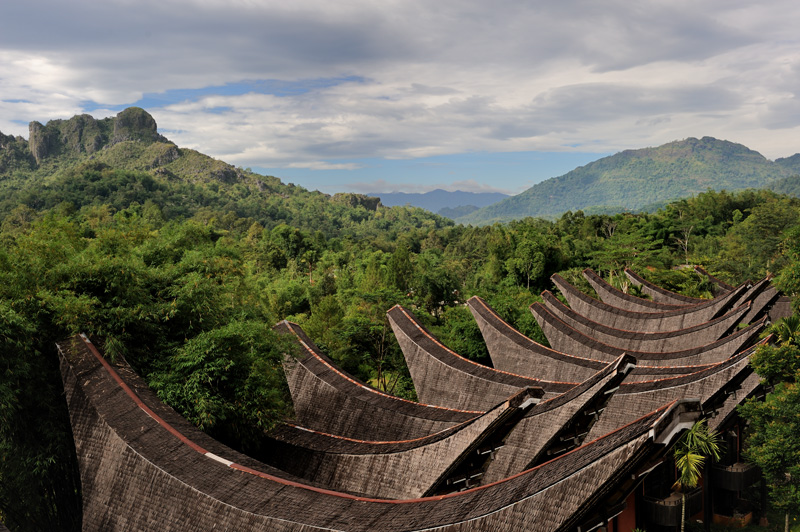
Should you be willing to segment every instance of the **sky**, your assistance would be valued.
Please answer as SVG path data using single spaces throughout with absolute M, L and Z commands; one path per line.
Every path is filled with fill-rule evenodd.
M 757 3 L 750 0 L 536 0 L 379 0 L 102 0 L 0 0 L 0 132 L 28 137 L 28 122 L 64 119 L 85 112 L 102 119 L 132 105 L 145 108 L 156 119 L 161 133 L 180 146 L 197 150 L 230 163 L 322 192 L 424 192 L 435 188 L 518 193 L 541 181 L 620 150 L 653 146 L 690 137 L 711 136 L 743 144 L 774 160 L 800 151 L 800 1 L 779 0 Z

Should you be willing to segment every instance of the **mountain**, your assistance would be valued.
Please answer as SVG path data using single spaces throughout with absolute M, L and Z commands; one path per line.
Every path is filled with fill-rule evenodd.
M 700 139 L 690 138 L 656 147 L 624 151 L 577 168 L 564 175 L 546 180 L 517 195 L 457 219 L 461 223 L 484 224 L 528 217 L 554 218 L 567 211 L 604 212 L 633 211 L 656 208 L 672 200 L 697 194 L 708 189 L 738 190 L 748 188 L 767 188 L 769 184 L 798 173 L 800 169 L 800 154 L 773 162 L 759 153 L 739 144 L 707 137 Z
M 367 193 L 368 196 L 380 197 L 382 204 L 388 206 L 398 206 L 409 205 L 426 209 L 432 212 L 444 215 L 441 209 L 456 209 L 460 207 L 473 206 L 479 208 L 494 204 L 510 196 L 500 193 L 479 193 L 460 191 L 446 191 L 439 188 L 425 193 L 404 193 L 400 192 L 382 193 Z
M 124 110 L 112 118 L 96 119 L 87 114 L 75 116 L 67 120 L 52 120 L 45 124 L 30 122 L 28 138 L 0 134 L 0 223 L 11 211 L 17 211 L 17 218 L 25 218 L 27 214 L 18 210 L 41 211 L 59 206 L 70 211 L 91 205 L 109 205 L 114 210 L 126 209 L 132 204 L 153 205 L 165 219 L 199 216 L 220 221 L 231 213 L 242 222 L 257 222 L 267 229 L 283 223 L 299 229 L 321 232 L 327 236 L 361 233 L 379 234 L 386 217 L 399 220 L 397 232 L 408 226 L 433 225 L 440 228 L 453 222 L 419 209 L 381 206 L 380 199 L 351 193 L 329 195 L 282 182 L 276 177 L 260 175 L 213 158 L 194 150 L 179 147 L 158 132 L 156 121 L 144 109 L 133 107 Z

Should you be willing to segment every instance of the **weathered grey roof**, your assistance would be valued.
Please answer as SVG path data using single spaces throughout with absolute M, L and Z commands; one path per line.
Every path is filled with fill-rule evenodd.
M 266 453 L 269 465 L 337 491 L 377 498 L 417 498 L 447 490 L 450 471 L 456 470 L 461 463 L 467 459 L 474 460 L 480 457 L 475 451 L 486 442 L 501 439 L 537 401 L 528 401 L 542 395 L 526 389 L 475 419 L 426 437 L 401 441 L 381 442 L 357 440 L 335 436 L 295 426 L 281 425 L 271 432 Z
M 583 275 L 595 291 L 602 302 L 626 310 L 636 312 L 657 312 L 674 310 L 680 308 L 685 308 L 690 305 L 701 304 L 709 300 L 700 300 L 689 303 L 684 302 L 679 304 L 662 302 L 640 298 L 626 293 L 609 284 L 592 270 L 588 268 L 583 271 Z
M 494 451 L 494 456 L 483 477 L 483 483 L 499 480 L 553 458 L 582 444 L 591 427 L 610 398 L 634 366 L 635 358 L 624 355 L 581 384 L 558 396 L 540 403 L 530 410 L 515 427 L 504 441 L 502 447 Z
M 596 356 L 613 356 L 625 351 L 636 357 L 640 366 L 659 365 L 671 365 L 690 366 L 716 363 L 729 357 L 742 348 L 747 346 L 755 340 L 765 324 L 765 319 L 736 331 L 723 338 L 698 347 L 676 351 L 641 351 L 610 345 L 596 338 L 600 335 L 594 333 L 590 327 L 584 326 L 581 330 L 577 330 L 541 304 L 535 302 L 530 309 L 548 340 L 556 349 L 573 353 L 590 353 Z M 616 337 L 609 337 L 617 342 Z M 592 336 L 585 333 L 587 329 Z M 584 323 L 590 323 L 588 319 Z
M 756 294 L 747 294 L 743 299 L 750 299 L 752 303 L 750 311 L 743 317 L 742 323 L 752 323 L 767 315 L 771 321 L 776 321 L 791 314 L 791 299 L 785 296 L 780 296 L 776 288 L 772 286 L 764 286 L 760 288 L 757 283 L 752 290 L 761 290 Z M 666 290 L 645 280 L 630 270 L 625 270 L 626 274 L 632 283 L 642 286 L 642 290 L 654 298 L 652 299 L 677 301 L 682 297 L 681 301 L 693 300 L 698 303 L 706 300 L 686 297 Z M 723 282 L 722 285 L 716 284 L 719 293 L 728 293 L 732 288 Z M 722 283 L 699 267 L 695 267 L 700 274 L 705 275 L 719 283 Z
M 607 345 L 574 330 L 550 313 L 548 318 L 552 324 L 576 341 L 576 348 L 568 353 L 548 348 L 527 337 L 500 318 L 484 300 L 476 296 L 466 302 L 477 322 L 484 338 L 495 368 L 535 378 L 552 379 L 561 378 L 579 382 L 586 379 L 619 356 L 626 353 L 637 359 L 637 365 L 628 379 L 649 380 L 659 375 L 691 373 L 729 357 L 756 339 L 764 322 L 738 331 L 707 346 L 681 351 L 660 353 L 625 350 Z M 581 357 L 569 353 L 581 353 Z
M 682 305 L 687 305 L 698 304 L 708 301 L 704 299 L 691 297 L 667 290 L 646 280 L 638 274 L 627 268 L 625 268 L 625 274 L 632 284 L 640 286 L 642 291 L 651 297 L 653 301 L 667 304 Z M 729 287 L 725 292 L 731 291 L 734 287 Z
M 749 309 L 749 304 L 740 306 L 724 315 L 709 321 L 689 327 L 675 330 L 667 328 L 669 322 L 664 322 L 661 328 L 657 328 L 653 322 L 652 332 L 640 332 L 633 330 L 624 330 L 604 325 L 585 316 L 596 317 L 595 313 L 580 313 L 564 305 L 552 293 L 545 291 L 542 295 L 547 310 L 576 330 L 607 344 L 623 349 L 652 352 L 667 351 L 675 351 L 701 347 L 714 342 L 734 331 L 736 326 Z M 548 337 L 548 341 L 555 346 L 557 345 Z
M 693 398 L 700 400 L 706 412 L 723 408 L 732 400 L 736 405 L 745 399 L 741 394 L 737 397 L 727 393 L 739 389 L 740 385 L 752 372 L 749 361 L 757 346 L 753 346 L 710 368 L 688 375 L 642 382 L 623 383 L 611 399 L 607 407 L 589 434 L 589 438 L 600 436 L 637 418 L 653 404 L 663 404 L 672 400 Z
M 298 424 L 322 432 L 363 440 L 388 441 L 418 438 L 437 432 L 474 418 L 486 410 L 466 411 L 416 403 L 379 392 L 338 368 L 318 349 L 297 324 L 284 321 L 275 326 L 275 330 L 296 340 L 298 352 L 285 358 L 284 366 Z
M 628 311 L 602 302 L 585 294 L 556 274 L 550 277 L 571 307 L 576 313 L 586 316 L 592 316 L 593 321 L 617 329 L 638 332 L 650 332 L 678 330 L 692 327 L 712 320 L 724 314 L 736 305 L 740 305 L 748 301 L 742 298 L 751 287 L 743 285 L 727 294 L 704 303 L 687 308 L 679 308 L 670 311 L 650 312 Z
M 418 396 L 423 402 L 468 410 L 484 410 L 524 387 L 541 387 L 547 397 L 558 395 L 579 383 L 572 382 L 547 381 L 496 370 L 464 358 L 444 346 L 427 331 L 409 311 L 397 305 L 386 313 L 403 352 Z
M 792 315 L 792 298 L 785 296 L 779 296 L 777 300 L 772 301 L 772 292 L 777 292 L 771 287 L 765 290 L 766 293 L 761 295 L 759 301 L 754 303 L 752 312 L 745 317 L 745 323 L 751 322 L 761 316 L 760 312 L 762 305 L 767 308 L 769 319 L 774 322 L 782 318 Z M 713 276 L 699 266 L 695 266 L 694 269 L 697 273 L 708 278 L 715 285 L 715 294 L 723 294 L 731 291 L 733 287 Z M 764 301 L 768 301 L 768 304 L 763 305 Z
M 736 288 L 712 275 L 700 266 L 694 266 L 694 270 L 700 275 L 705 277 L 716 287 L 717 293 L 714 295 L 721 295 L 725 293 L 730 292 Z
M 573 529 L 598 512 L 611 493 L 628 494 L 623 489 L 672 443 L 681 428 L 687 428 L 698 416 L 698 403 L 671 403 L 619 429 L 540 466 L 492 484 L 445 496 L 402 501 L 364 498 L 303 484 L 265 464 L 259 464 L 221 445 L 189 425 L 151 393 L 139 393 L 147 388 L 134 376 L 106 363 L 98 352 L 83 342 L 66 342 L 59 345 L 66 398 L 70 414 L 83 489 L 84 531 L 140 530 L 187 531 L 212 529 L 291 532 L 320 530 L 363 531 L 465 530 L 562 531 Z

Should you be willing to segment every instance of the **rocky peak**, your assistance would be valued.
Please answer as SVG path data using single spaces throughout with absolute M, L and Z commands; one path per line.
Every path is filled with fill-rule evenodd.
M 149 143 L 167 140 L 158 134 L 156 122 L 150 114 L 138 107 L 132 107 L 124 110 L 115 117 L 98 120 L 87 114 L 77 115 L 67 120 L 51 120 L 45 125 L 35 121 L 29 124 L 29 149 L 37 164 L 48 157 L 65 153 L 79 154 L 84 153 L 91 154 L 107 146 L 126 141 L 136 141 Z
M 113 144 L 124 141 L 130 140 L 148 142 L 153 142 L 161 140 L 166 140 L 158 134 L 156 122 L 152 116 L 143 109 L 136 107 L 130 107 L 119 113 L 113 120 L 113 137 L 111 143 Z
M 360 206 L 369 211 L 376 211 L 379 206 L 381 206 L 381 202 L 379 197 L 372 197 L 361 194 L 351 193 L 335 193 L 331 201 L 348 205 L 351 207 L 355 207 Z

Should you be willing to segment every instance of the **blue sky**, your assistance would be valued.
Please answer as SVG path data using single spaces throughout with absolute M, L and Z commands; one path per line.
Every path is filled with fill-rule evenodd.
M 516 194 L 547 178 L 562 175 L 575 168 L 595 160 L 605 154 L 572 152 L 511 152 L 507 153 L 467 153 L 408 159 L 357 159 L 341 162 L 358 166 L 351 170 L 331 170 L 321 171 L 306 169 L 253 167 L 255 171 L 269 175 L 282 176 L 284 182 L 289 182 L 331 193 L 343 187 L 349 191 L 364 193 L 401 191 L 406 192 L 426 192 L 437 188 L 478 192 L 501 192 L 509 194 Z M 331 187 L 330 182 L 337 183 L 336 187 Z
M 90 113 L 98 119 L 135 104 L 152 113 L 164 135 L 180 145 L 314 189 L 326 191 L 422 191 L 438 188 L 517 193 L 535 183 L 619 150 L 658 145 L 683 138 L 709 136 L 742 143 L 772 159 L 800 152 L 800 39 L 796 30 L 800 17 L 800 3 L 784 0 L 761 4 L 741 0 L 677 1 L 569 0 L 537 2 L 462 0 L 324 1 L 110 0 L 106 2 L 33 0 L 0 3 L 0 132 L 27 136 L 27 123 Z

